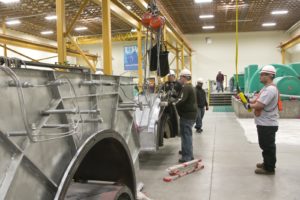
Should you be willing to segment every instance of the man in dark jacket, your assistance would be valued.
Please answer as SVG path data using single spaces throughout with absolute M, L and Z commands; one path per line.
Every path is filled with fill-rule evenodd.
M 207 111 L 209 109 L 206 97 L 206 94 L 202 87 L 203 85 L 203 79 L 201 78 L 200 77 L 197 81 L 197 85 L 195 91 L 196 89 L 196 96 L 198 108 L 196 120 L 196 123 L 195 128 L 197 133 L 201 133 L 203 131 L 202 128 L 202 120 L 204 116 L 205 111 L 205 107 Z
M 182 92 L 179 100 L 176 104 L 176 106 L 178 113 L 180 117 L 180 122 L 181 144 L 181 150 L 182 158 L 178 160 L 180 163 L 189 161 L 194 159 L 193 153 L 192 134 L 192 127 L 195 122 L 196 115 L 197 113 L 196 98 L 194 89 L 191 83 L 190 84 L 191 76 L 191 72 L 187 69 L 183 69 L 180 73 L 180 81 L 183 85 Z
M 221 89 L 223 93 L 224 90 L 223 85 L 224 80 L 224 76 L 221 71 L 220 69 L 219 71 L 216 78 L 217 86 L 217 90 L 219 93 Z

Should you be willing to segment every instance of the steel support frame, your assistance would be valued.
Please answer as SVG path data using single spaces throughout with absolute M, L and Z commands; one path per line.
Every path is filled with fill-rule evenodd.
M 34 42 L 27 40 L 11 36 L 0 34 L 0 43 L 6 44 L 19 47 L 31 49 L 53 53 L 57 53 L 57 47 L 51 45 Z M 67 51 L 67 55 L 76 57 L 80 57 L 81 56 L 80 53 L 72 49 L 68 49 Z M 97 60 L 97 56 L 95 55 L 90 54 L 86 54 L 89 59 L 93 60 Z
M 2 29 L 3 35 L 6 35 L 6 22 L 5 24 L 6 20 L 6 17 L 2 17 Z M 7 57 L 7 46 L 5 42 L 3 46 L 4 52 L 4 56 Z
M 102 0 L 102 19 L 103 23 L 102 24 L 103 44 L 103 64 L 104 74 L 108 75 L 112 75 L 112 53 L 111 34 L 111 15 L 110 6 L 111 0 Z
M 58 51 L 57 49 L 58 57 L 58 63 L 63 64 L 65 63 L 67 58 L 66 51 L 66 43 L 64 35 L 65 31 L 66 33 L 65 15 L 65 0 L 56 0 L 56 10 L 57 20 L 56 24 L 57 28 L 57 43 Z
M 143 57 L 142 52 L 143 54 L 142 49 L 142 25 L 140 22 L 137 32 L 137 36 L 138 52 L 138 76 L 139 78 L 138 83 L 139 91 L 143 90 L 142 89 L 143 81 Z M 147 59 L 146 57 L 145 59 Z
M 281 49 L 282 60 L 282 64 L 285 64 L 286 62 L 286 50 L 300 43 L 300 34 L 292 38 L 286 42 L 281 43 L 279 46 Z

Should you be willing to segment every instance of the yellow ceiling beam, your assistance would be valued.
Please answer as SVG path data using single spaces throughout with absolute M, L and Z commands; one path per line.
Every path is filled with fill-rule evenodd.
M 78 36 L 80 37 L 76 37 L 76 40 L 79 45 L 94 44 L 104 43 L 103 42 L 102 36 Z M 112 39 L 110 39 L 114 42 L 119 41 L 136 41 L 138 36 L 136 32 L 130 32 L 126 33 L 120 33 L 112 35 Z M 146 36 L 142 34 L 141 36 L 142 38 Z
M 14 46 L 31 49 L 35 50 L 48 52 L 53 53 L 57 53 L 57 47 L 51 45 L 39 43 L 23 39 L 11 36 L 0 34 L 0 43 Z M 81 57 L 80 53 L 72 49 L 68 49 L 66 54 L 70 56 Z M 92 60 L 97 60 L 97 56 L 92 54 L 86 54 L 87 57 Z
M 279 46 L 280 48 L 285 50 L 290 48 L 300 43 L 300 35 L 298 35 L 294 37 L 287 41 L 280 44 Z
M 72 44 L 74 45 L 79 52 L 80 54 L 83 58 L 90 68 L 94 73 L 96 72 L 96 68 L 89 60 L 85 54 L 80 48 L 76 42 L 70 35 L 71 34 L 67 35 Z
M 0 43 L 0 46 L 10 51 L 22 56 L 32 61 L 37 62 L 39 61 L 37 60 L 36 60 L 28 56 L 17 51 L 10 48 L 5 45 L 1 45 Z M 8 55 L 4 56 L 7 57 L 7 56 Z
M 85 7 L 86 7 L 87 3 L 91 0 L 84 0 L 75 16 L 75 17 L 72 21 L 67 29 L 66 34 L 65 32 L 65 36 L 69 35 L 69 34 L 72 30 L 76 22 L 80 16 L 80 15 Z
M 113 14 L 117 16 L 120 19 L 131 26 L 135 28 L 138 28 L 140 19 L 136 14 L 128 10 L 125 5 L 117 0 L 111 0 L 110 3 L 110 9 L 112 10 Z M 102 1 L 104 0 L 90 0 L 93 2 L 98 5 L 102 7 Z

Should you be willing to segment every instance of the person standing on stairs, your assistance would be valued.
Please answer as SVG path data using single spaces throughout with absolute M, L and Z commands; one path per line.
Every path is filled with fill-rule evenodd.
M 202 87 L 203 87 L 203 80 L 204 79 L 200 78 L 197 80 L 197 84 L 195 88 L 196 96 L 197 103 L 198 107 L 196 119 L 196 123 L 195 128 L 197 133 L 201 133 L 203 131 L 202 126 L 202 121 L 204 116 L 205 110 L 207 110 L 209 109 L 207 100 L 205 91 L 204 91 Z
M 178 160 L 181 163 L 189 161 L 194 159 L 193 153 L 192 134 L 192 128 L 196 118 L 197 112 L 196 98 L 194 89 L 191 83 L 191 72 L 187 69 L 183 69 L 180 73 L 180 80 L 179 80 L 183 86 L 181 94 L 178 101 L 176 102 L 176 106 L 178 113 L 180 117 L 180 124 L 181 146 L 181 152 L 182 158 Z
M 216 75 L 217 89 L 216 87 L 218 94 L 220 91 L 224 92 L 224 88 L 223 84 L 224 80 L 224 75 L 223 75 L 221 70 L 219 70 L 217 76 Z
M 279 99 L 279 93 L 277 87 L 273 83 L 273 79 L 275 78 L 276 70 L 272 65 L 268 65 L 263 67 L 260 73 L 260 82 L 264 84 L 264 86 L 259 93 L 255 100 L 250 100 L 250 104 L 246 104 L 246 108 L 253 108 L 255 117 L 255 124 L 257 125 L 257 129 L 259 145 L 262 150 L 263 162 L 261 163 L 257 163 L 255 173 L 258 174 L 271 175 L 275 174 L 276 154 L 276 150 L 275 137 L 278 130 L 278 125 L 279 111 L 278 107 Z

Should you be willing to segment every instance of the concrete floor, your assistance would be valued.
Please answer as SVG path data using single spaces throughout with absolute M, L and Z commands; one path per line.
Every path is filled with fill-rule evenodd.
M 145 185 L 143 191 L 153 200 L 258 200 L 300 200 L 300 145 L 277 144 L 277 166 L 275 176 L 258 175 L 254 174 L 255 167 L 256 163 L 262 161 L 261 154 L 258 144 L 248 143 L 242 129 L 235 117 L 234 113 L 214 113 L 210 111 L 205 114 L 204 125 L 204 130 L 202 134 L 194 133 L 193 137 L 194 145 L 194 156 L 203 160 L 205 168 L 202 170 L 168 183 L 163 182 L 163 177 L 167 175 L 166 169 L 171 166 L 176 164 L 179 158 L 178 151 L 180 147 L 180 138 L 165 140 L 165 146 L 155 153 L 146 153 L 140 156 L 140 179 Z

